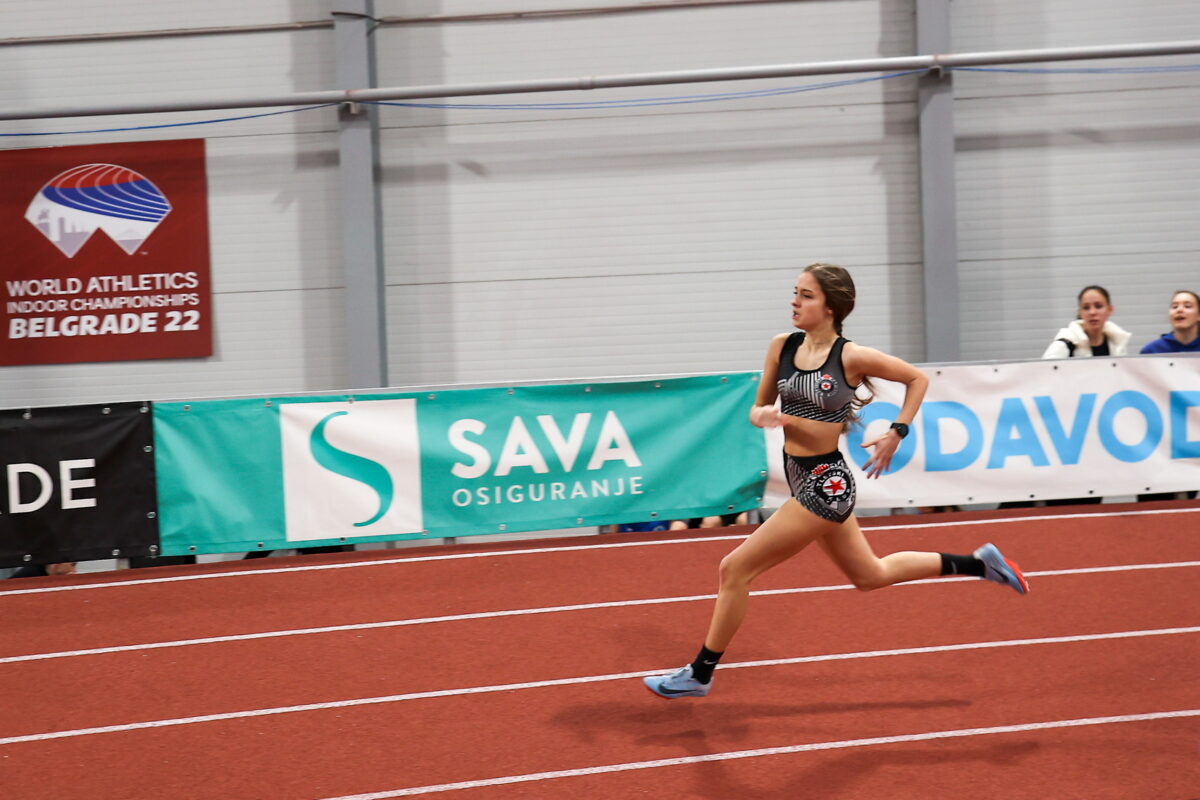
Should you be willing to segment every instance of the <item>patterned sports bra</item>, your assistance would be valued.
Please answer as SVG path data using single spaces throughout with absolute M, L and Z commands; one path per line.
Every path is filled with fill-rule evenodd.
M 795 367 L 795 354 L 805 338 L 805 332 L 798 331 L 791 334 L 785 342 L 780 355 L 777 383 L 783 414 L 825 422 L 845 422 L 851 411 L 851 404 L 857 387 L 850 386 L 845 376 L 841 358 L 843 346 L 848 340 L 839 336 L 832 346 L 825 361 L 819 368 L 812 370 L 800 370 Z

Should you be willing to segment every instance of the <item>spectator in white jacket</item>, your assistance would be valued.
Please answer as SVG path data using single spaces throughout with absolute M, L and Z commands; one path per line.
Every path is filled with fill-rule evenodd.
M 1060 330 L 1043 354 L 1043 359 L 1057 359 L 1078 356 L 1117 356 L 1125 354 L 1131 334 L 1109 319 L 1114 310 L 1108 291 L 1100 286 L 1092 285 L 1084 288 L 1078 295 L 1078 318 Z

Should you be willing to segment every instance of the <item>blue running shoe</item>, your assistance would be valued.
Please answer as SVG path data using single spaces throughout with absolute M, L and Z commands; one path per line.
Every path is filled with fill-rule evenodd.
M 1029 589 L 1028 583 L 1018 565 L 1014 562 L 1006 559 L 994 544 L 988 543 L 974 551 L 973 556 L 981 560 L 985 566 L 984 579 L 1008 586 L 1022 595 L 1028 593 Z
M 643 681 L 648 689 L 660 697 L 671 699 L 679 697 L 703 697 L 707 695 L 711 687 L 711 683 L 703 684 L 693 678 L 692 668 L 690 664 L 666 676 L 660 676 L 644 677 Z

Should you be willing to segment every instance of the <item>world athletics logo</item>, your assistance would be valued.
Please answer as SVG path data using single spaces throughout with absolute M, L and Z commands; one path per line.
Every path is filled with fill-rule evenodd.
M 170 202 L 155 184 L 136 171 L 113 164 L 85 164 L 66 170 L 47 182 L 30 203 L 24 217 L 66 256 L 72 258 L 97 229 L 101 230 L 128 254 L 132 255 L 153 232 L 172 209 Z

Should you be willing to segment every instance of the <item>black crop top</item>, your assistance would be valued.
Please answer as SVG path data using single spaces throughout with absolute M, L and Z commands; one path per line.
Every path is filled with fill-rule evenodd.
M 800 370 L 795 367 L 795 354 L 805 338 L 805 332 L 798 331 L 791 334 L 785 342 L 781 352 L 777 380 L 782 412 L 787 415 L 827 422 L 845 422 L 850 413 L 856 387 L 850 386 L 845 376 L 841 358 L 843 346 L 848 340 L 839 336 L 832 346 L 825 361 L 819 368 L 812 370 Z

